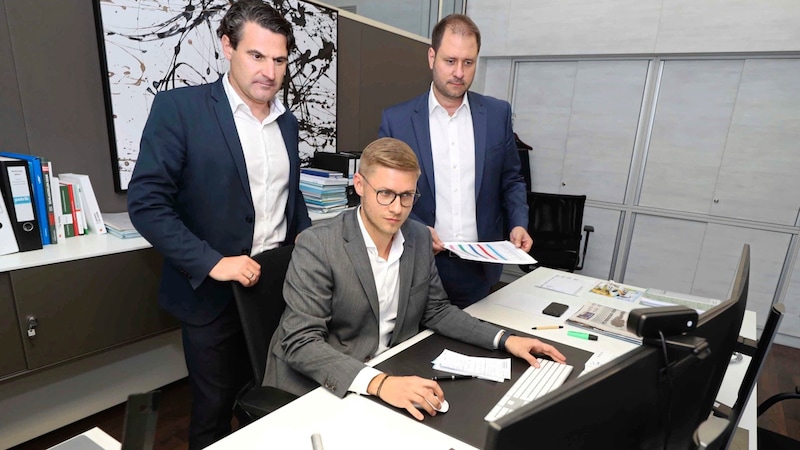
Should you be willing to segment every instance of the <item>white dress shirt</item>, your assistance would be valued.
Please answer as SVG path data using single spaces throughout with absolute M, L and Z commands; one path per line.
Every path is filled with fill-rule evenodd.
M 365 243 L 374 279 L 379 302 L 379 344 L 374 357 L 388 349 L 396 321 L 399 302 L 399 270 L 400 258 L 403 252 L 404 237 L 400 229 L 395 233 L 387 259 L 380 257 L 377 247 L 364 226 L 359 207 L 357 214 L 358 223 Z M 348 390 L 360 394 L 367 395 L 367 388 L 371 380 L 381 372 L 371 367 L 365 367 L 356 376 Z
M 428 105 L 432 155 L 434 170 L 436 211 L 434 228 L 441 240 L 446 242 L 477 241 L 478 237 L 476 215 L 475 168 L 475 145 L 471 111 L 468 100 L 468 95 L 464 95 L 462 103 L 451 117 L 435 98 L 432 84 Z
M 285 112 L 285 108 L 276 97 L 271 101 L 269 114 L 262 122 L 255 118 L 250 109 L 232 87 L 227 74 L 223 79 L 223 85 L 233 113 L 235 124 L 244 155 L 251 194 L 255 211 L 254 224 L 254 232 L 251 250 L 251 256 L 279 246 L 286 239 L 287 223 L 285 213 L 288 196 L 288 188 L 290 164 L 286 147 L 277 121 L 278 117 Z

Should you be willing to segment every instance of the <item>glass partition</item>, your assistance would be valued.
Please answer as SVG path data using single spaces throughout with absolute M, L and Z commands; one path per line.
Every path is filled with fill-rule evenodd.
M 394 0 L 323 0 L 321 3 L 363 16 L 367 18 L 393 26 L 425 38 L 430 38 L 431 30 L 441 17 L 454 13 L 464 13 L 466 0 L 406 0 L 402 1 Z

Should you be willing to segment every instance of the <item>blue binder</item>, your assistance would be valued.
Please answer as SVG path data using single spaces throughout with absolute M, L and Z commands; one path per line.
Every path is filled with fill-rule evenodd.
M 34 206 L 36 210 L 41 242 L 44 246 L 51 244 L 47 206 L 44 188 L 43 175 L 41 165 L 41 159 L 37 156 L 7 152 L 0 152 L 0 156 L 20 159 L 26 161 L 28 165 L 32 191 L 33 191 Z

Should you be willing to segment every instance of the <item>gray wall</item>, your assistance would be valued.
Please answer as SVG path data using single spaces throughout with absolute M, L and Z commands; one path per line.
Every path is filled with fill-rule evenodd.
M 114 191 L 113 172 L 117 163 L 112 160 L 107 130 L 99 53 L 91 1 L 0 0 L 0 143 L 1 150 L 42 156 L 51 159 L 56 173 L 69 172 L 85 173 L 90 176 L 101 210 L 105 212 L 117 212 L 126 210 L 126 195 Z M 359 151 L 377 136 L 381 110 L 385 107 L 423 92 L 431 81 L 425 53 L 428 45 L 341 16 L 339 24 L 339 55 L 337 104 L 339 151 Z

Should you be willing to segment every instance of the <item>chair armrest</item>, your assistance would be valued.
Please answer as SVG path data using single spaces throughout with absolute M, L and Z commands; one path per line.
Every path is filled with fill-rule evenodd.
M 266 386 L 256 386 L 246 391 L 238 400 L 238 405 L 249 415 L 254 419 L 259 418 L 271 413 L 298 398 L 296 395 L 290 393 L 274 387 Z

